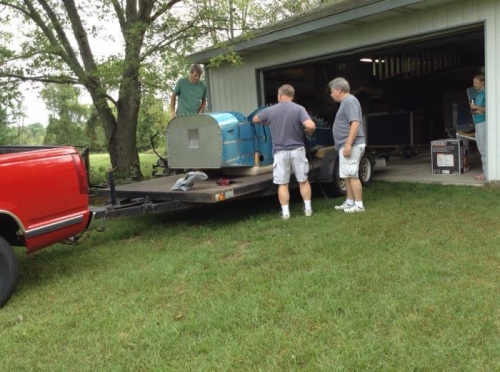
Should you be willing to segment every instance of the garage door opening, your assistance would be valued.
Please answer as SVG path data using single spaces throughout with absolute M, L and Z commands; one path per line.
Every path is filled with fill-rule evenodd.
M 295 101 L 303 106 L 320 122 L 331 127 L 339 105 L 331 99 L 328 84 L 334 77 L 343 76 L 350 82 L 352 92 L 360 101 L 363 111 L 368 145 L 371 151 L 388 159 L 400 157 L 409 158 L 419 154 L 428 155 L 431 141 L 446 138 L 455 138 L 457 132 L 472 133 L 474 128 L 466 91 L 472 84 L 474 74 L 484 71 L 485 61 L 484 38 L 484 26 L 480 24 L 464 30 L 449 30 L 444 34 L 427 35 L 416 40 L 399 40 L 383 46 L 369 47 L 340 55 L 331 55 L 311 61 L 304 61 L 261 71 L 263 96 L 261 100 L 262 105 L 276 103 L 276 92 L 282 84 L 291 84 L 296 90 Z M 474 141 L 469 141 L 469 150 L 472 156 L 476 150 Z

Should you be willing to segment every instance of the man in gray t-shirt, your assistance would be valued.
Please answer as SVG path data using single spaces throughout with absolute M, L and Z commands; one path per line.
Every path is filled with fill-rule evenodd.
M 362 145 L 366 145 L 364 130 L 362 123 L 362 113 L 360 104 L 356 97 L 350 94 L 348 94 L 341 102 L 335 118 L 333 129 L 333 134 L 335 146 L 337 150 L 344 148 L 348 139 L 350 133 L 352 122 L 357 121 L 359 124 L 357 128 L 357 133 L 350 146 Z
M 339 154 L 339 176 L 345 180 L 347 195 L 346 201 L 342 204 L 334 207 L 337 210 L 342 210 L 349 213 L 354 212 L 363 212 L 365 211 L 362 199 L 362 184 L 358 177 L 360 160 L 363 156 L 366 145 L 364 131 L 362 121 L 362 113 L 360 104 L 356 97 L 350 94 L 350 86 L 346 79 L 342 78 L 336 78 L 329 83 L 332 99 L 340 103 L 335 119 L 333 127 L 333 135 L 336 148 Z
M 282 209 L 282 219 L 290 219 L 289 202 L 290 197 L 289 190 L 289 181 L 292 169 L 299 184 L 300 192 L 304 202 L 304 212 L 307 217 L 312 216 L 311 198 L 312 192 L 307 176 L 309 168 L 304 145 L 304 130 L 310 135 L 315 131 L 315 125 L 303 107 L 293 102 L 294 88 L 290 85 L 282 85 L 278 91 L 278 104 L 265 109 L 254 116 L 253 122 L 269 125 L 270 129 L 273 147 L 273 182 L 278 185 L 278 196 Z

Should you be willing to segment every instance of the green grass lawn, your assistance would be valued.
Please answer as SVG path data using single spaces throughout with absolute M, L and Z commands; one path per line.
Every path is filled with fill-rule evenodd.
M 89 160 L 90 166 L 90 176 L 92 184 L 105 183 L 107 179 L 106 178 L 106 173 L 110 170 L 111 166 L 109 154 L 105 153 L 106 154 L 90 154 Z M 153 164 L 156 164 L 158 157 L 155 153 L 140 153 L 139 156 L 140 165 L 143 176 L 147 179 L 152 177 Z
M 342 198 L 324 200 L 317 192 L 313 201 L 314 214 L 310 219 L 302 216 L 300 197 L 293 195 L 291 220 L 278 219 L 279 206 L 275 197 L 229 203 L 173 213 L 108 221 L 108 231 L 94 234 L 78 247 L 58 245 L 39 252 L 35 259 L 26 258 L 18 248 L 21 274 L 16 292 L 0 313 L 0 371 L 499 371 L 499 347 L 500 188 L 376 182 L 365 190 L 366 213 L 349 215 L 332 209 Z

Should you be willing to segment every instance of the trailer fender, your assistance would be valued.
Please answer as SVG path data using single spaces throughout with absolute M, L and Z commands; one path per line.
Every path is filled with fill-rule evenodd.
M 318 176 L 318 181 L 320 182 L 327 183 L 331 182 L 334 178 L 335 166 L 338 160 L 338 153 L 335 149 L 327 153 L 322 159 Z

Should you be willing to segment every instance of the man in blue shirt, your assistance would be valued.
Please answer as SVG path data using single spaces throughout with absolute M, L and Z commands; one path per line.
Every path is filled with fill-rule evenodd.
M 478 150 L 481 156 L 482 168 L 482 174 L 475 176 L 474 179 L 479 180 L 486 180 L 487 163 L 486 150 L 486 136 L 485 97 L 485 74 L 476 74 L 473 79 L 473 85 L 477 92 L 478 92 L 473 101 L 471 101 L 470 106 L 473 115 L 473 119 L 475 126 L 475 134 Z

